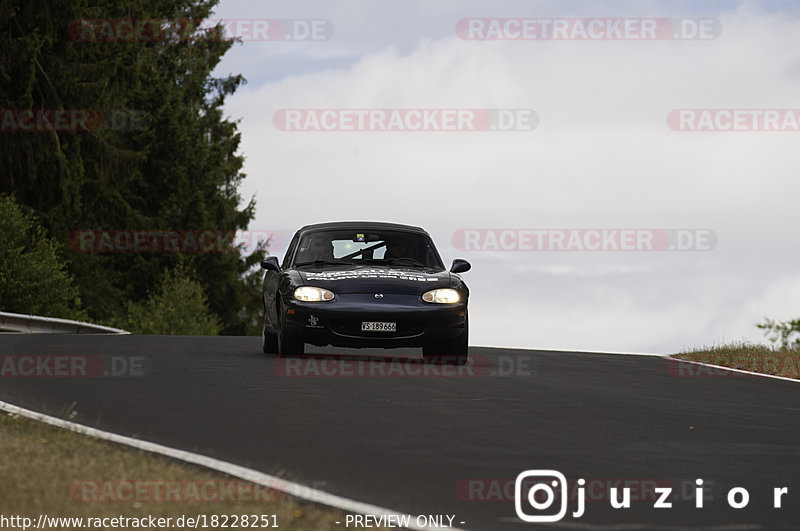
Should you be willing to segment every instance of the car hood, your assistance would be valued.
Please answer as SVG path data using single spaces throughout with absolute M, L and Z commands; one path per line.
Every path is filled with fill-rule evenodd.
M 409 294 L 420 295 L 429 290 L 442 287 L 449 287 L 451 282 L 451 274 L 447 271 L 441 271 L 407 268 L 392 268 L 376 266 L 358 266 L 350 268 L 337 267 L 333 268 L 303 270 L 297 271 L 305 285 L 310 285 L 328 289 L 336 293 L 378 293 Z

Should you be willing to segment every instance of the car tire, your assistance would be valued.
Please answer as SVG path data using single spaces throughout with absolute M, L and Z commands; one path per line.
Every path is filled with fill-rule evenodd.
M 426 363 L 452 365 L 466 365 L 468 362 L 468 340 L 469 336 L 468 327 L 468 315 L 465 321 L 464 329 L 457 339 L 446 342 L 441 342 L 423 346 L 423 358 Z
M 277 335 L 269 332 L 267 328 L 266 319 L 266 311 L 265 309 L 264 320 L 262 327 L 262 350 L 264 354 L 278 354 L 278 340 Z
M 279 305 L 279 313 L 280 329 L 277 338 L 277 351 L 279 356 L 283 357 L 301 355 L 304 353 L 304 342 L 301 336 L 291 334 L 288 330 L 286 323 L 285 310 L 282 305 Z

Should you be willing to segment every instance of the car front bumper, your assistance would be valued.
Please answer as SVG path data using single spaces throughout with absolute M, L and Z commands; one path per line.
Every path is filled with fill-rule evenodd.
M 417 347 L 458 338 L 466 330 L 467 300 L 452 304 L 432 304 L 421 301 L 419 296 L 398 294 L 384 294 L 383 298 L 377 300 L 374 293 L 359 294 L 337 294 L 336 299 L 328 302 L 311 303 L 294 300 L 287 301 L 285 321 L 288 333 L 301 336 L 304 342 L 320 346 L 329 345 L 354 348 L 374 347 L 379 348 L 406 347 Z M 362 321 L 395 322 L 398 329 L 394 332 L 361 331 Z

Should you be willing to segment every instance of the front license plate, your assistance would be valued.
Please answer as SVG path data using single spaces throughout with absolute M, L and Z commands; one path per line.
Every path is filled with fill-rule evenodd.
M 396 332 L 396 322 L 361 322 L 361 331 L 389 332 Z

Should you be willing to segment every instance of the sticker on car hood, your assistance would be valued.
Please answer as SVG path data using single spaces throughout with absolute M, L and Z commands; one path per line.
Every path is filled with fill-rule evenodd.
M 384 269 L 357 269 L 359 270 L 343 271 L 309 272 L 300 274 L 308 281 L 319 280 L 329 281 L 351 279 L 391 279 L 422 282 L 434 282 L 442 279 L 437 277 L 413 272 Z

